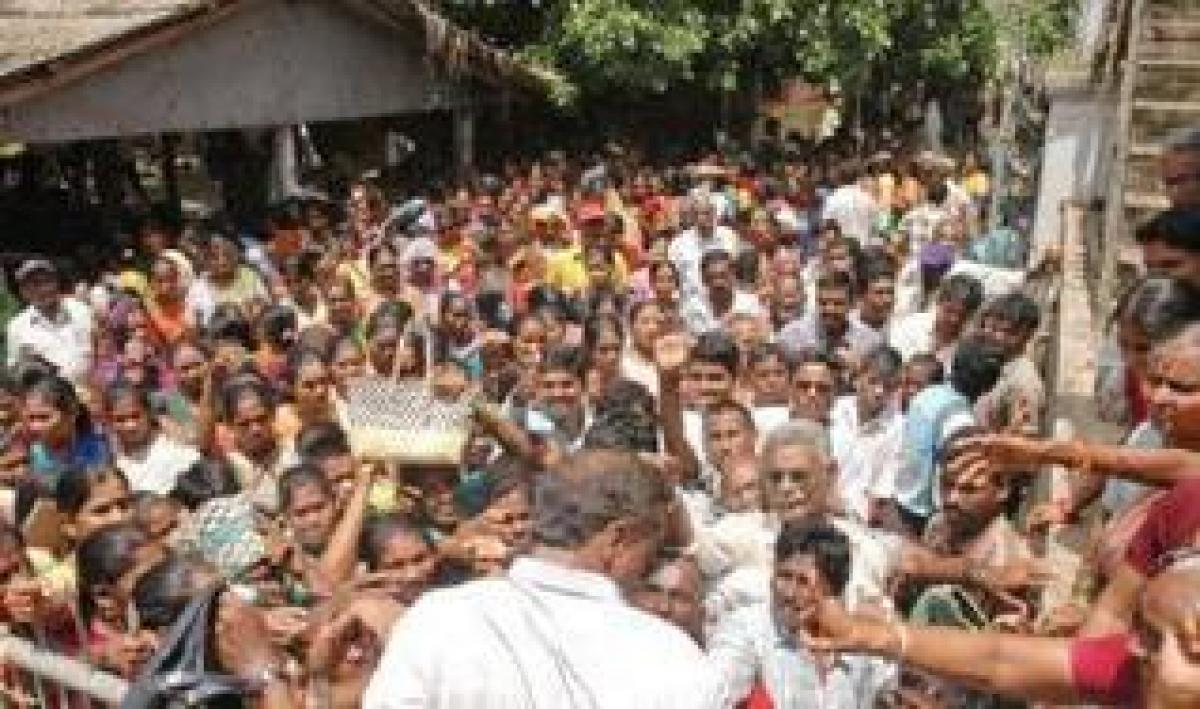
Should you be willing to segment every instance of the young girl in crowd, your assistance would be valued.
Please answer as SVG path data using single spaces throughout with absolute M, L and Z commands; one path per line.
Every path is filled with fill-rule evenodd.
M 238 477 L 239 486 L 250 494 L 255 504 L 271 513 L 278 511 L 279 495 L 277 487 L 278 476 L 294 461 L 294 454 L 281 444 L 274 427 L 274 398 L 266 384 L 251 375 L 243 375 L 225 387 L 220 405 L 222 428 L 218 444 L 225 460 L 229 462 Z
M 119 383 L 110 386 L 103 397 L 106 425 L 111 435 L 114 464 L 125 475 L 133 490 L 167 494 L 173 489 L 180 474 L 199 460 L 200 454 L 195 448 L 173 440 L 161 430 L 154 413 L 149 391 L 130 384 Z
M 51 489 L 68 470 L 103 465 L 109 458 L 109 447 L 105 438 L 93 423 L 92 417 L 69 382 L 56 376 L 44 376 L 32 383 L 25 391 L 21 415 L 23 433 L 28 437 L 30 468 L 36 480 Z
M 304 426 L 335 421 L 337 416 L 334 404 L 332 378 L 324 356 L 321 352 L 310 349 L 294 349 L 290 353 L 282 379 L 285 401 L 276 409 L 274 421 L 275 434 L 284 448 L 293 448 L 295 439 Z

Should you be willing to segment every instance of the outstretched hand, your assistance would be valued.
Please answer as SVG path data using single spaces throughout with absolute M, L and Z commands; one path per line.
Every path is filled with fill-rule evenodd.
M 839 601 L 828 599 L 821 602 L 798 633 L 798 641 L 813 652 L 873 652 L 881 654 L 886 653 L 892 633 L 889 624 L 881 619 L 849 613 Z

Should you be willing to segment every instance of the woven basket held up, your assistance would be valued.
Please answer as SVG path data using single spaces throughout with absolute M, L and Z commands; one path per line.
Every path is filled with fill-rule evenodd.
M 388 460 L 417 465 L 459 465 L 468 436 L 470 405 L 469 400 L 448 401 L 434 397 L 423 380 L 397 381 L 376 377 L 369 377 L 354 382 L 349 386 L 347 414 L 351 449 L 357 457 L 370 460 Z

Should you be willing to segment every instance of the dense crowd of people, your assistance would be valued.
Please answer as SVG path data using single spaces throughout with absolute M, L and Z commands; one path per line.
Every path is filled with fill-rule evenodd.
M 1098 398 L 1105 413 L 1129 429 L 1125 446 L 1042 438 L 1048 402 L 1034 339 L 1046 314 L 1029 275 L 1056 255 L 1029 254 L 1028 233 L 993 217 L 989 178 L 974 160 L 896 150 L 863 159 L 828 152 L 732 160 L 714 153 L 685 166 L 654 166 L 630 149 L 513 163 L 459 187 L 394 199 L 366 180 L 339 201 L 302 198 L 277 203 L 254 230 L 210 221 L 180 225 L 154 208 L 138 215 L 129 240 L 93 274 L 50 259 L 28 258 L 10 276 L 21 301 L 4 328 L 7 362 L 0 379 L 0 611 L 12 634 L 130 681 L 125 706 L 500 707 L 978 707 L 1085 702 L 1156 707 L 1200 706 L 1200 481 L 1200 176 L 1200 133 L 1169 148 L 1162 165 L 1175 205 L 1137 231 L 1148 275 L 1117 306 Z M 356 393 L 364 382 L 410 383 L 443 402 L 470 402 L 464 447 L 453 463 L 373 455 L 359 444 Z M 1072 523 L 1099 507 L 1106 521 L 1074 570 L 1047 564 L 1044 528 Z M 0 677 L 6 704 L 86 707 L 86 692 L 56 693 L 13 664 Z M 1050 464 L 1076 472 L 1067 492 L 1041 501 L 1031 491 Z

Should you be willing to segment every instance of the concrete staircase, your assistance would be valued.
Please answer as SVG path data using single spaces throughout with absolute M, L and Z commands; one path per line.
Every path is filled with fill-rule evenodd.
M 1168 206 L 1159 176 L 1158 163 L 1166 141 L 1180 129 L 1200 124 L 1200 0 L 1112 0 L 1125 10 L 1113 13 L 1112 21 L 1123 23 L 1125 59 L 1119 78 L 1120 82 L 1115 160 L 1111 174 L 1105 229 L 1110 255 L 1106 276 L 1110 277 L 1122 244 L 1126 244 L 1135 224 Z
M 1126 202 L 1132 209 L 1166 207 L 1157 173 L 1157 159 L 1161 154 L 1163 141 L 1180 128 L 1200 124 L 1200 0 L 1149 3 L 1141 27 L 1141 34 L 1134 48 L 1137 53 L 1131 70 L 1133 83 L 1130 130 L 1127 157 Z

